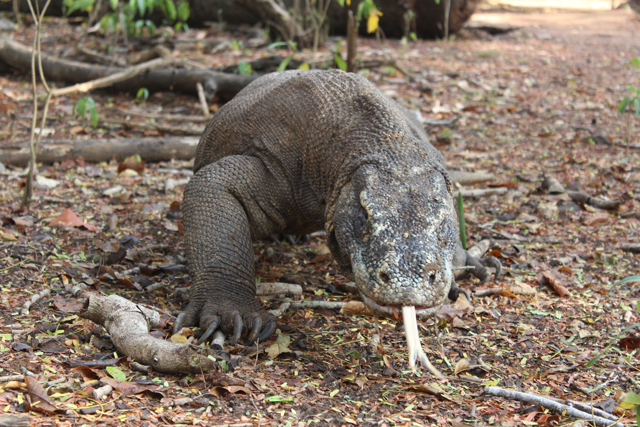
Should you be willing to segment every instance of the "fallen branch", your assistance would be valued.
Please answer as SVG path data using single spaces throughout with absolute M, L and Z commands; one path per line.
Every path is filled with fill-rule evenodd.
M 165 68 L 180 64 L 182 61 L 178 58 L 159 58 L 123 70 L 119 72 L 110 75 L 86 82 L 80 83 L 69 87 L 58 89 L 52 91 L 53 96 L 60 96 L 67 95 L 78 92 L 85 93 L 97 89 L 108 87 L 127 80 L 139 75 L 147 71 L 159 68 Z
M 460 190 L 461 195 L 466 198 L 471 197 L 482 197 L 494 195 L 500 195 L 508 193 L 508 188 L 504 187 L 500 187 L 498 188 L 490 188 L 482 189 L 484 188 L 474 189 L 466 189 Z M 458 198 L 457 197 L 457 193 L 454 193 L 454 199 Z
M 104 296 L 93 293 L 89 294 L 79 315 L 96 323 L 103 326 L 109 334 L 114 345 L 120 354 L 128 356 L 140 364 L 150 366 L 158 372 L 173 373 L 200 373 L 218 369 L 218 363 L 210 357 L 219 358 L 218 354 L 213 350 L 188 344 L 178 344 L 152 337 L 148 332 L 152 328 L 158 328 L 162 326 L 159 313 L 140 305 L 135 304 L 117 295 Z
M 615 427 L 625 427 L 620 423 L 612 422 L 612 420 L 590 414 L 577 409 L 538 395 L 488 386 L 484 388 L 484 393 L 506 398 L 518 400 L 529 403 L 538 405 L 561 414 L 565 414 L 577 418 L 591 421 L 600 426 Z
M 223 100 L 229 100 L 242 89 L 259 76 L 250 76 L 218 72 L 205 68 L 198 68 L 193 66 L 192 62 L 183 60 L 184 64 L 194 68 L 188 69 L 183 68 L 151 69 L 124 80 L 115 83 L 108 87 L 113 91 L 137 92 L 141 86 L 151 91 L 166 91 L 170 90 L 197 95 L 196 83 L 200 82 L 203 86 L 208 99 L 218 96 Z M 123 68 L 89 64 L 57 58 L 47 55 L 41 55 L 42 67 L 46 79 L 71 83 L 83 83 L 123 72 Z M 5 36 L 0 36 L 0 61 L 20 70 L 26 71 L 31 69 L 31 49 Z
M 43 297 L 50 295 L 51 292 L 50 289 L 46 289 L 35 295 L 33 295 L 30 299 L 25 302 L 21 311 L 21 315 L 27 315 L 29 312 L 30 307 Z
M 476 183 L 489 181 L 495 179 L 495 175 L 490 173 L 476 172 L 453 171 L 449 171 L 449 174 L 452 181 L 464 185 Z
M 625 252 L 629 252 L 635 254 L 640 254 L 640 243 L 622 243 L 621 242 L 620 249 Z
M 575 191 L 568 191 L 567 194 L 572 200 L 578 203 L 586 204 L 600 209 L 609 210 L 617 210 L 621 204 L 621 199 L 607 200 L 590 196 L 584 193 Z
M 195 156 L 195 151 L 199 138 L 193 137 L 151 137 L 147 138 L 125 138 L 78 140 L 54 139 L 42 141 L 38 155 L 38 161 L 44 164 L 50 164 L 80 157 L 89 162 L 97 162 L 108 161 L 113 158 L 122 160 L 138 153 L 144 161 L 149 162 L 167 161 L 171 159 L 182 160 L 189 160 Z M 30 158 L 28 143 L 22 142 L 12 146 L 3 146 L 0 150 L 0 157 L 5 165 L 25 166 Z
M 76 48 L 77 51 L 87 59 L 95 63 L 110 66 L 116 65 L 117 66 L 126 66 L 127 62 L 123 58 L 111 56 L 104 55 L 87 47 L 79 44 Z

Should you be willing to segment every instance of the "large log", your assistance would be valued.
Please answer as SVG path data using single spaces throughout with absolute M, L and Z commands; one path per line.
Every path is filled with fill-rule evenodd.
M 254 75 L 250 76 L 218 72 L 205 68 L 169 68 L 150 70 L 115 84 L 109 88 L 118 91 L 135 93 L 141 88 L 146 88 L 150 91 L 166 91 L 173 90 L 197 95 L 197 83 L 201 83 L 210 98 L 215 94 L 225 101 L 230 99 L 258 76 Z M 89 64 L 57 58 L 43 54 L 42 59 L 43 69 L 47 80 L 71 83 L 82 83 L 121 72 L 125 68 Z M 31 49 L 5 36 L 0 36 L 0 61 L 20 70 L 31 71 Z
M 153 162 L 166 161 L 171 159 L 182 160 L 189 160 L 195 156 L 195 148 L 200 138 L 192 137 L 149 137 L 147 138 L 123 138 L 80 140 L 49 139 L 41 141 L 40 148 L 37 157 L 39 163 L 48 164 L 81 157 L 86 161 L 91 162 L 109 161 L 113 158 L 122 160 L 133 155 L 138 154 L 146 162 Z M 30 158 L 28 142 L 24 141 L 9 147 L 4 146 L 0 150 L 0 158 L 5 165 L 26 166 Z

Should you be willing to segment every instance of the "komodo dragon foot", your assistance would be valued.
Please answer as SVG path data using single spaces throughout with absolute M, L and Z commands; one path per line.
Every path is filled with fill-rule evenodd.
M 491 272 L 488 267 L 491 267 L 495 269 L 494 279 L 497 279 L 501 273 L 501 263 L 496 257 L 478 258 L 471 255 L 462 249 L 461 245 L 456 248 L 456 253 L 454 257 L 454 267 L 468 267 L 455 272 L 455 280 L 452 284 L 448 296 L 450 300 L 455 302 L 458 298 L 461 292 L 471 301 L 471 296 L 468 291 L 458 287 L 455 282 L 472 276 L 476 277 L 481 281 L 476 284 L 481 285 L 487 282 L 491 276 Z
M 176 319 L 173 330 L 175 334 L 184 326 L 199 324 L 204 331 L 197 343 L 197 346 L 211 338 L 214 332 L 219 328 L 225 335 L 230 336 L 229 343 L 234 346 L 239 340 L 244 329 L 250 330 L 245 340 L 245 345 L 253 345 L 256 341 L 263 342 L 273 333 L 276 327 L 276 320 L 274 316 L 262 309 L 261 304 L 254 298 L 254 304 L 235 304 L 226 299 L 224 304 L 219 304 L 220 299 L 209 299 L 203 306 L 199 307 L 195 304 L 190 304 Z

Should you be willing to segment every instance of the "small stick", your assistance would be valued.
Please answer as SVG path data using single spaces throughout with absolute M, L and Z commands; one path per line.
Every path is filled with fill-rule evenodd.
M 497 387 L 488 387 L 485 388 L 484 393 L 506 398 L 519 400 L 525 402 L 539 405 L 546 408 L 556 411 L 558 413 L 565 413 L 570 416 L 591 421 L 600 426 L 615 427 L 625 427 L 620 423 L 612 423 L 612 420 L 606 419 L 602 417 L 593 415 L 579 410 L 573 407 L 556 402 L 548 398 L 529 393 L 525 393 L 504 389 Z
M 36 303 L 38 300 L 46 296 L 50 295 L 51 292 L 50 289 L 46 289 L 37 294 L 32 296 L 29 300 L 25 302 L 21 311 L 21 315 L 27 315 L 32 304 Z
M 90 392 L 90 397 L 96 400 L 100 400 L 107 395 L 113 391 L 113 388 L 109 385 L 105 385 L 105 386 L 95 389 Z
M 197 82 L 196 85 L 198 96 L 203 113 L 204 118 L 208 118 L 211 116 L 207 102 L 202 84 L 199 82 Z
M 356 72 L 357 39 L 357 25 L 353 12 L 349 9 L 348 16 L 347 39 L 347 72 Z

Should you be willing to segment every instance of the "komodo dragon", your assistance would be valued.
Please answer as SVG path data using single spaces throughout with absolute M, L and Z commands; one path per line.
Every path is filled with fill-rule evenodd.
M 256 298 L 252 239 L 260 239 L 274 233 L 305 234 L 322 229 L 326 230 L 328 245 L 345 276 L 355 281 L 365 305 L 376 315 L 392 317 L 403 306 L 413 306 L 419 318 L 435 315 L 447 298 L 454 280 L 452 269 L 453 265 L 476 265 L 478 277 L 488 278 L 487 270 L 462 250 L 452 192 L 453 188 L 442 155 L 429 143 L 422 127 L 408 112 L 384 95 L 367 80 L 359 75 L 340 71 L 288 71 L 267 75 L 255 80 L 218 111 L 208 124 L 196 150 L 194 176 L 185 188 L 183 206 L 186 254 L 192 279 L 189 304 L 176 320 L 174 332 L 185 326 L 199 325 L 205 331 L 199 342 L 207 340 L 217 328 L 231 336 L 230 343 L 236 343 L 244 330 L 248 331 L 247 343 L 266 340 L 273 332 L 277 323 Z

